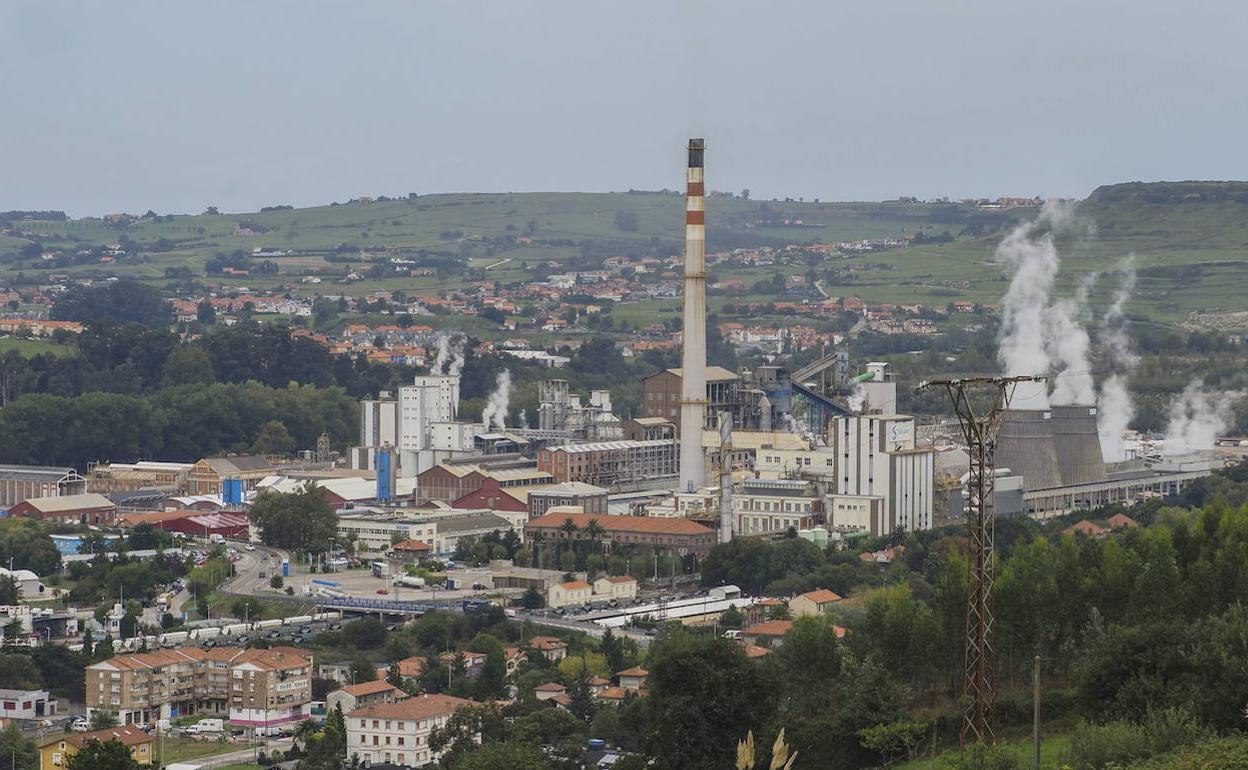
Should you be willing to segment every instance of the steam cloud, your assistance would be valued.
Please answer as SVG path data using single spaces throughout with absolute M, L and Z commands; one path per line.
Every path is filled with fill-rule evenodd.
M 521 409 L 518 414 L 517 422 L 519 427 L 527 429 L 529 425 L 527 413 L 525 409 Z
M 1233 403 L 1244 394 L 1237 392 L 1227 392 L 1208 389 L 1201 380 L 1195 380 L 1187 385 L 1179 397 L 1172 402 L 1166 431 L 1165 446 L 1168 453 L 1183 452 L 1213 448 L 1217 436 L 1225 431 L 1231 421 Z
M 847 397 L 847 404 L 852 414 L 857 414 L 861 413 L 866 401 L 866 391 L 862 384 L 857 382 L 852 382 L 850 392 Z
M 497 374 L 495 389 L 490 395 L 482 413 L 482 421 L 486 428 L 501 431 L 505 429 L 505 423 L 509 407 L 512 385 L 510 372 L 507 368 Z
M 437 355 L 434 363 L 430 370 L 430 374 L 440 374 L 459 375 L 464 365 L 464 346 L 467 339 L 460 333 L 441 333 L 436 337 Z
M 1118 268 L 1122 278 L 1109 308 L 1102 319 L 1101 341 L 1107 353 L 1107 364 L 1116 371 L 1103 381 L 1098 403 L 1098 433 L 1104 459 L 1108 462 L 1118 462 L 1124 459 L 1124 434 L 1135 414 L 1135 406 L 1126 385 L 1127 380 L 1138 364 L 1139 358 L 1131 345 L 1126 329 L 1125 305 L 1134 291 L 1136 279 L 1133 256 L 1129 256 Z

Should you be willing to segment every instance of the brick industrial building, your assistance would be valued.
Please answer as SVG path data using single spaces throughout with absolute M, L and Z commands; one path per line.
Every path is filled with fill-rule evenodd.
M 606 487 L 653 481 L 677 476 L 678 468 L 678 444 L 672 440 L 638 441 L 623 440 L 547 447 L 538 451 L 538 469 L 552 475 L 556 483 L 579 482 Z

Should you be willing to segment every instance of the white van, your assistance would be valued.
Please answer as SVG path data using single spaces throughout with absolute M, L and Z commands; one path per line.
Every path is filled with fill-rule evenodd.
M 186 729 L 186 733 L 194 735 L 216 733 L 223 732 L 225 728 L 223 719 L 215 718 L 201 720 Z

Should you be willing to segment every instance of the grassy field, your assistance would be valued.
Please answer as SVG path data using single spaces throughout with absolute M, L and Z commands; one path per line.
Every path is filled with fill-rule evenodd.
M 610 241 L 622 250 L 657 248 L 658 253 L 679 253 L 683 199 L 678 193 L 583 193 L 457 194 L 257 213 L 182 215 L 120 226 L 92 218 L 66 222 L 22 221 L 13 226 L 33 234 L 46 247 L 73 251 L 83 245 L 113 243 L 123 236 L 148 245 L 164 239 L 165 251 L 121 258 L 115 265 L 85 264 L 56 271 L 83 277 L 127 276 L 164 285 L 166 268 L 186 267 L 202 279 L 204 263 L 211 255 L 263 247 L 292 251 L 292 255 L 278 258 L 280 275 L 208 280 L 228 287 L 271 288 L 282 286 L 295 293 L 363 295 L 378 290 L 432 291 L 462 285 L 468 274 L 441 281 L 434 275 L 311 285 L 298 282 L 306 270 L 367 266 L 367 260 L 393 249 L 424 250 L 464 259 L 477 274 L 505 283 L 527 280 L 533 263 L 575 257 L 586 240 Z M 1006 288 L 1005 270 L 992 255 L 1006 227 L 1035 215 L 1035 209 L 987 210 L 960 204 L 785 202 L 714 198 L 708 200 L 708 252 L 728 245 L 826 242 L 949 232 L 956 239 L 946 244 L 927 243 L 826 261 L 815 269 L 839 268 L 848 279 L 827 289 L 834 295 L 858 295 L 870 301 L 944 303 L 958 298 L 996 304 Z M 1195 313 L 1248 310 L 1248 258 L 1248 183 L 1203 183 L 1199 186 L 1163 184 L 1101 188 L 1078 206 L 1075 233 L 1059 242 L 1064 260 L 1058 288 L 1071 293 L 1088 273 L 1111 270 L 1130 254 L 1142 273 L 1129 313 L 1173 324 Z M 28 241 L 7 237 L 0 240 L 0 280 L 49 270 L 36 259 L 17 259 L 13 251 Z M 797 272 L 794 266 L 749 269 L 712 265 L 712 277 L 754 281 L 777 272 Z M 619 211 L 637 214 L 637 229 L 624 232 L 615 223 Z M 641 306 L 623 313 L 631 320 L 653 316 L 656 306 Z M 1093 290 L 1093 301 L 1107 299 L 1114 286 L 1103 280 Z M 261 234 L 235 234 L 244 225 Z M 499 242 L 499 236 L 515 236 L 515 244 Z
M 22 339 L 11 337 L 2 337 L 0 341 L 0 355 L 14 349 L 28 357 L 44 353 L 51 353 L 57 355 L 73 355 L 76 349 L 71 346 L 58 344 L 54 342 L 35 339 Z
M 232 743 L 176 737 L 165 737 L 163 741 L 164 764 L 168 764 L 191 761 L 200 758 L 244 750 L 249 746 L 243 743 Z M 157 739 L 155 750 L 159 759 L 161 750 L 160 745 L 161 741 Z
M 1057 735 L 1049 737 L 1042 737 L 1040 770 L 1057 770 L 1061 765 L 1061 760 L 1069 745 L 1069 737 L 1065 735 Z M 955 748 L 937 755 L 910 762 L 904 762 L 893 766 L 898 770 L 942 770 L 947 767 L 947 760 L 957 756 L 959 749 Z M 1030 739 L 1004 741 L 1003 745 L 1013 754 L 1025 762 L 1026 767 L 1032 767 L 1033 745 Z

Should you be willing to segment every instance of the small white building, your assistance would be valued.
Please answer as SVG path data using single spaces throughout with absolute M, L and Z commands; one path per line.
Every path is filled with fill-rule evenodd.
M 622 601 L 630 600 L 636 597 L 638 593 L 638 583 L 636 579 L 630 576 L 605 576 L 597 579 L 593 584 L 593 598 Z
M 547 591 L 547 606 L 556 609 L 563 607 L 575 605 L 582 605 L 592 601 L 594 593 L 593 586 L 586 581 L 571 581 L 552 585 Z
M 45 598 L 47 590 L 38 575 L 30 570 L 20 569 L 11 571 L 0 567 L 0 578 L 10 577 L 17 583 L 19 598 L 26 599 L 34 599 Z
M 0 689 L 0 713 L 6 719 L 23 719 L 27 720 L 42 719 L 57 714 L 57 701 L 50 697 L 49 691 L 41 690 L 33 690 L 29 691 L 8 689 Z

